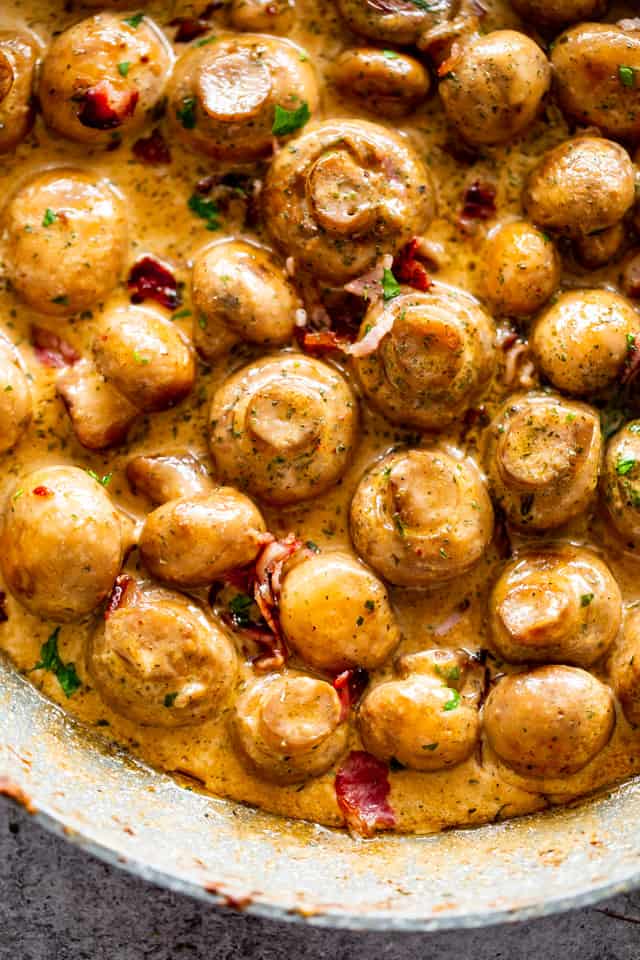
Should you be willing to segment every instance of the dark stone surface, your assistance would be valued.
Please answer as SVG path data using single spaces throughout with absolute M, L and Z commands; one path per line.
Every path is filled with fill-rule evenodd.
M 468 932 L 425 935 L 354 934 L 270 923 L 232 913 L 224 913 L 150 885 L 95 860 L 42 830 L 23 812 L 0 797 L 0 960 L 233 960 L 455 960 L 510 960 L 527 957 L 537 960 L 640 960 L 640 895 L 619 897 L 597 907 L 531 923 Z

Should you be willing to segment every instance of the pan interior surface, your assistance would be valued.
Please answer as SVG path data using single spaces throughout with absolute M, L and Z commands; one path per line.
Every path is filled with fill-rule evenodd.
M 357 842 L 344 833 L 300 822 L 293 822 L 183 788 L 170 779 L 130 759 L 115 745 L 63 713 L 1 660 L 0 665 L 0 779 L 6 792 L 18 793 L 44 825 L 105 860 L 170 889 L 272 918 L 336 927 L 406 931 L 474 927 L 538 916 L 589 903 L 638 884 L 640 845 L 635 825 L 640 817 L 640 784 L 632 782 L 578 805 L 471 830 L 452 831 L 430 837 L 392 836 Z

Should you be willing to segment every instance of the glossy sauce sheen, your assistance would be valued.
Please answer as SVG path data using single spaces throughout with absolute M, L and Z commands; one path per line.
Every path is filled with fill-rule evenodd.
M 19 445 L 0 460 L 0 492 L 3 498 L 21 474 L 46 464 L 75 464 L 112 477 L 108 490 L 115 503 L 135 518 L 143 518 L 150 505 L 130 492 L 124 471 L 132 455 L 190 450 L 208 462 L 207 425 L 211 395 L 226 377 L 262 351 L 242 345 L 209 367 L 200 364 L 195 390 L 174 409 L 139 417 L 126 442 L 101 454 L 90 454 L 78 444 L 55 387 L 56 371 L 40 365 L 29 342 L 29 326 L 34 320 L 55 329 L 82 354 L 90 355 L 93 325 L 102 305 L 93 306 L 94 319 L 41 318 L 4 287 L 0 292 L 0 325 L 20 351 L 31 373 L 35 405 L 34 421 Z M 330 825 L 343 824 L 334 789 L 335 768 L 300 785 L 278 786 L 247 772 L 231 743 L 225 717 L 190 726 L 168 729 L 140 726 L 111 711 L 90 684 L 83 652 L 92 623 L 62 625 L 59 644 L 62 660 L 74 662 L 84 685 L 67 699 L 53 675 L 39 670 L 32 681 L 68 710 L 154 766 L 182 778 L 180 782 L 282 814 Z M 442 244 L 448 256 L 436 279 L 475 294 L 483 267 L 481 253 L 484 237 L 497 220 L 479 221 L 469 234 L 460 228 L 459 216 L 467 186 L 475 181 L 495 181 L 497 218 L 503 222 L 521 215 L 521 195 L 527 175 L 545 151 L 568 138 L 568 125 L 554 104 L 519 138 L 504 146 L 485 149 L 476 157 L 457 159 L 449 148 L 450 132 L 436 93 L 407 118 L 392 122 L 364 112 L 324 81 L 316 119 L 352 116 L 399 128 L 415 139 L 437 186 L 438 210 L 427 237 Z M 33 132 L 11 154 L 0 156 L 0 178 L 3 200 L 29 174 L 63 162 L 109 177 L 124 197 L 131 227 L 127 267 L 148 252 L 170 263 L 188 298 L 193 254 L 213 239 L 187 205 L 196 182 L 222 167 L 183 148 L 164 130 L 174 158 L 169 166 L 146 166 L 135 160 L 127 137 L 117 149 L 89 148 L 50 134 L 38 116 Z M 392 769 L 390 799 L 399 831 L 429 832 L 523 814 L 587 793 L 640 771 L 640 737 L 616 706 L 617 722 L 611 741 L 581 771 L 545 783 L 545 793 L 497 762 L 486 745 L 454 768 L 431 773 Z M 403 636 L 397 654 L 408 654 L 436 646 L 474 650 L 485 647 L 488 593 L 506 558 L 497 536 L 473 571 L 442 587 L 425 591 L 390 588 Z M 292 532 L 324 549 L 351 549 L 348 522 L 350 501 L 365 468 L 394 445 L 419 444 L 414 432 L 393 426 L 363 402 L 361 434 L 352 463 L 340 484 L 318 498 L 286 509 L 262 506 L 268 529 L 280 537 Z M 331 0 L 297 0 L 297 16 L 289 38 L 303 47 L 322 81 L 340 52 L 356 45 Z M 600 516 L 585 514 L 545 539 L 595 546 L 614 570 L 627 607 L 637 599 L 638 562 L 628 558 L 605 534 Z M 25 674 L 38 662 L 41 647 L 55 626 L 30 615 L 9 595 L 7 601 L 8 621 L 0 626 L 0 644 Z M 1 18 L 9 25 L 29 26 L 47 44 L 53 33 L 96 11 L 81 7 L 61 14 L 60 5 L 46 0 L 4 0 Z M 617 286 L 618 264 L 586 274 L 564 263 L 564 286 Z M 175 30 L 167 25 L 174 16 L 193 14 L 192 6 L 152 2 L 144 7 L 172 40 Z M 499 352 L 498 371 L 482 400 L 490 417 L 509 392 L 503 382 L 505 354 Z M 486 29 L 518 25 L 519 21 L 507 4 L 487 2 Z M 443 436 L 475 454 L 480 436 L 477 425 L 465 430 L 458 420 Z M 238 691 L 252 680 L 253 668 L 245 661 L 239 672 Z M 137 551 L 132 552 L 125 569 L 145 577 Z M 224 218 L 216 238 L 237 232 L 232 216 Z M 109 305 L 129 299 L 124 282 L 109 299 Z M 393 675 L 391 662 L 372 673 L 376 681 Z M 350 749 L 362 749 L 354 723 L 349 734 Z M 492 673 L 519 669 L 493 660 Z M 175 324 L 189 332 L 192 319 L 175 317 Z M 608 17 L 632 15 L 627 7 L 617 7 Z M 606 681 L 606 670 L 598 663 L 590 670 Z M 260 233 L 246 232 L 247 239 L 265 239 Z M 352 378 L 347 366 L 332 360 Z M 513 534 L 515 548 L 524 539 Z

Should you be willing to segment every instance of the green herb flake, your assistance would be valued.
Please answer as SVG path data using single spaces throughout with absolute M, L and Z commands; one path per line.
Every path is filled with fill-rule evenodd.
M 48 227 L 55 223 L 58 218 L 57 214 L 49 208 L 47 208 L 44 215 L 42 222 L 42 227 Z
M 131 65 L 129 61 L 124 61 L 117 64 L 117 68 L 119 73 L 122 77 L 127 77 L 130 69 Z
M 176 109 L 177 116 L 183 128 L 189 130 L 195 129 L 196 123 L 196 99 L 193 97 L 185 97 L 182 101 L 182 106 Z
M 397 297 L 401 292 L 399 284 L 391 270 L 385 268 L 383 272 L 382 283 L 383 297 L 385 302 Z
M 139 364 L 144 365 L 149 364 L 150 361 L 149 358 L 142 356 L 140 352 L 134 349 L 133 354 L 134 361 Z
M 94 471 L 91 469 L 87 469 L 86 471 L 91 478 L 101 485 L 106 488 L 109 484 L 112 478 L 113 474 L 111 473 L 106 474 L 101 477 Z
M 438 748 L 439 744 L 439 743 L 435 742 L 437 743 L 431 743 L 423 745 L 422 749 L 427 750 L 432 752 L 436 750 Z
M 207 318 L 202 314 L 200 314 L 198 320 L 198 326 L 203 330 L 207 328 Z
M 191 310 L 187 308 L 180 310 L 173 314 L 171 318 L 173 321 L 190 317 L 192 314 Z
M 618 69 L 618 77 L 620 82 L 624 87 L 631 88 L 635 88 L 635 71 L 632 67 L 621 65 Z
M 210 44 L 216 41 L 217 38 L 215 34 L 213 34 L 206 37 L 198 39 L 194 44 L 195 47 L 202 47 Z
M 165 695 L 163 703 L 164 703 L 164 707 L 169 708 L 173 707 L 175 701 L 178 695 L 176 691 Z
M 360 616 L 357 617 L 356 624 L 359 627 L 363 625 L 364 623 L 364 617 L 360 615 Z
M 455 709 L 459 706 L 461 698 L 460 693 L 456 690 L 452 688 L 446 688 L 448 693 L 451 695 L 449 700 L 444 704 L 443 709 L 445 711 L 450 711 Z
M 205 221 L 206 230 L 214 231 L 220 228 L 219 214 L 219 210 L 215 202 L 200 195 L 194 192 L 189 199 L 188 204 L 189 209 L 197 216 Z
M 316 554 L 320 552 L 320 548 L 318 546 L 315 542 L 311 540 L 307 540 L 305 544 L 306 548 Z
M 369 599 L 365 602 L 364 606 L 369 612 L 373 612 L 375 609 L 375 603 L 373 600 Z
M 67 697 L 71 697 L 74 692 L 82 686 L 76 671 L 75 664 L 71 662 L 65 664 L 60 657 L 58 649 L 58 641 L 61 627 L 57 627 L 42 646 L 40 653 L 40 659 L 31 670 L 43 669 L 52 672 L 56 677 L 63 691 Z
M 235 626 L 242 628 L 248 627 L 251 623 L 250 611 L 255 599 L 248 594 L 238 593 L 230 600 L 228 606 L 232 615 Z
M 290 111 L 276 104 L 272 132 L 276 136 L 285 136 L 293 133 L 303 127 L 310 120 L 311 114 L 308 104 L 305 100 L 297 109 Z
M 24 490 L 23 488 L 19 488 L 14 494 L 12 499 L 14 500 L 14 501 L 18 499 L 24 494 Z
M 134 29 L 138 28 L 144 18 L 144 12 L 138 12 L 130 17 L 124 18 L 123 22 L 130 26 Z
M 581 596 L 581 607 L 585 607 L 589 606 L 592 602 L 594 598 L 594 593 L 589 593 Z
M 398 59 L 400 55 L 396 51 L 385 49 L 387 50 L 383 50 L 383 55 L 386 59 L 393 60 Z
M 67 294 L 63 294 L 58 296 L 51 299 L 51 302 L 60 305 L 69 306 L 69 299 Z
M 616 465 L 616 473 L 621 476 L 628 474 L 634 467 L 637 461 L 633 458 L 628 458 L 626 459 L 619 459 Z

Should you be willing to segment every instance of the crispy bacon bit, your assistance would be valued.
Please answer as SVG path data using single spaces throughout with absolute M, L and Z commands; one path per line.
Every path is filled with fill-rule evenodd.
M 346 670 L 336 676 L 333 682 L 334 689 L 337 691 L 342 707 L 341 718 L 343 721 L 348 715 L 350 710 L 360 699 L 369 681 L 369 674 L 367 670 L 360 667 Z
M 356 357 L 363 357 L 375 352 L 386 335 L 392 330 L 395 320 L 395 315 L 392 311 L 388 310 L 382 313 L 378 320 L 365 335 L 362 340 L 358 341 L 346 348 L 345 352 Z
M 5 591 L 0 591 L 0 623 L 8 622 L 9 616 L 6 607 L 6 603 L 7 597 Z
M 131 292 L 130 297 L 132 303 L 140 303 L 147 299 L 152 299 L 168 309 L 173 310 L 180 306 L 182 301 L 177 282 L 171 270 L 159 260 L 151 256 L 143 256 L 132 266 L 127 283 Z
M 174 42 L 179 43 L 188 43 L 206 33 L 210 28 L 209 22 L 205 19 L 193 17 L 176 17 L 169 22 L 169 26 L 178 28 L 174 38 Z
M 385 254 L 372 270 L 344 285 L 344 290 L 348 292 L 372 302 L 382 298 L 383 294 L 382 283 L 385 269 L 391 270 L 393 263 L 393 257 Z
M 139 161 L 148 165 L 158 165 L 169 164 L 171 161 L 171 155 L 169 147 L 164 138 L 161 132 L 158 128 L 154 128 L 149 137 L 144 138 L 140 138 L 133 144 L 132 151 L 134 155 Z
M 459 225 L 466 230 L 471 229 L 473 221 L 480 220 L 484 221 L 492 218 L 496 212 L 496 186 L 486 181 L 476 181 L 467 188 L 464 197 L 464 203 L 459 218 Z
M 33 495 L 41 497 L 48 497 L 53 496 L 53 491 L 49 488 L 43 485 L 40 485 L 35 487 L 32 491 Z
M 132 577 L 127 574 L 120 574 L 116 579 L 115 583 L 107 603 L 104 615 L 105 620 L 108 620 L 111 615 L 124 604 L 125 598 L 128 590 L 134 582 Z
M 303 348 L 306 352 L 320 354 L 338 350 L 343 350 L 347 347 L 349 342 L 345 338 L 339 337 L 333 330 L 309 331 L 303 329 L 302 344 Z
M 81 124 L 92 129 L 103 130 L 114 129 L 122 125 L 124 121 L 134 114 L 139 98 L 139 92 L 135 90 L 117 90 L 110 81 L 105 79 L 99 82 L 74 98 L 80 105 L 77 116 Z
M 388 766 L 365 751 L 352 751 L 336 774 L 335 787 L 337 801 L 350 832 L 365 837 L 372 837 L 377 830 L 393 829 L 396 823 L 395 814 L 388 801 L 390 786 L 388 778 Z
M 40 363 L 47 367 L 60 369 L 77 363 L 81 355 L 66 341 L 58 335 L 47 329 L 33 324 L 31 330 L 31 340 L 35 354 Z
M 413 237 L 399 252 L 393 262 L 393 272 L 398 282 L 411 286 L 420 291 L 426 291 L 432 286 L 432 282 L 424 266 L 417 257 L 420 247 L 420 241 L 419 237 Z
M 4 775 L 0 779 L 0 794 L 14 800 L 25 808 L 28 813 L 34 813 L 36 810 L 34 803 L 22 788 Z

